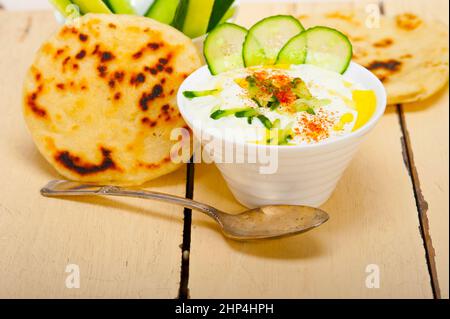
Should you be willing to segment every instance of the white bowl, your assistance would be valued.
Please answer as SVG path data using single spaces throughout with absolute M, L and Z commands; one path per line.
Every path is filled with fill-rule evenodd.
M 244 152 L 241 156 L 247 156 L 250 151 L 273 151 L 277 153 L 278 169 L 273 175 L 261 174 L 261 169 L 266 165 L 262 163 L 246 163 L 242 164 L 218 162 L 222 155 L 220 151 L 212 153 L 212 159 L 218 167 L 234 196 L 243 205 L 251 208 L 279 204 L 304 205 L 319 207 L 329 199 L 342 175 L 354 156 L 360 144 L 368 133 L 374 128 L 384 113 L 386 106 L 386 92 L 382 84 L 375 75 L 365 68 L 352 62 L 344 77 L 362 85 L 366 88 L 374 91 L 377 98 L 377 105 L 375 113 L 366 125 L 356 131 L 337 139 L 309 145 L 287 146 L 261 145 L 246 143 L 244 151 L 239 142 L 228 140 L 220 134 L 211 134 L 212 139 L 228 147 L 232 147 L 235 152 Z M 194 132 L 200 129 L 199 124 L 196 119 L 189 116 L 190 112 L 187 112 L 187 100 L 181 93 L 194 87 L 196 83 L 201 83 L 211 75 L 207 67 L 202 67 L 187 78 L 180 88 L 178 94 L 178 106 L 183 117 Z

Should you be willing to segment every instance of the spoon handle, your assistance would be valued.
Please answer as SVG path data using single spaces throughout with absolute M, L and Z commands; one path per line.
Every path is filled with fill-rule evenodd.
M 221 212 L 215 208 L 205 204 L 189 199 L 172 195 L 138 189 L 130 189 L 113 186 L 104 186 L 88 184 L 83 184 L 75 182 L 62 180 L 55 180 L 48 183 L 45 187 L 41 189 L 41 194 L 46 197 L 79 196 L 110 196 L 127 197 L 147 199 L 155 200 L 173 204 L 187 208 L 197 210 L 206 214 L 218 221 L 218 217 Z

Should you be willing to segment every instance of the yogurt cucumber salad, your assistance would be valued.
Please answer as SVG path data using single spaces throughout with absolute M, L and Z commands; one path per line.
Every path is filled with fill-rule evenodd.
M 207 127 L 214 127 L 233 134 L 234 139 L 250 143 L 280 145 L 303 145 L 320 143 L 341 137 L 359 129 L 366 124 L 375 112 L 376 104 L 376 96 L 374 92 L 345 78 L 344 74 L 350 64 L 353 53 L 352 46 L 347 37 L 339 31 L 326 27 L 318 26 L 305 30 L 300 21 L 291 16 L 273 16 L 260 21 L 248 30 L 237 25 L 229 23 L 222 24 L 209 33 L 204 46 L 204 53 L 211 75 L 202 82 L 195 83 L 191 90 L 182 92 L 185 98 L 188 112 Z M 249 129 L 256 133 L 250 136 L 241 132 Z

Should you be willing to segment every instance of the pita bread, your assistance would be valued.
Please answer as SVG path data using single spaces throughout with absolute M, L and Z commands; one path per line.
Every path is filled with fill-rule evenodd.
M 350 13 L 332 12 L 316 15 L 299 17 L 306 28 L 317 25 L 324 25 L 336 28 L 349 36 L 354 46 L 354 61 L 366 67 L 376 74 L 385 85 L 388 95 L 388 103 L 393 104 L 413 102 L 423 100 L 434 94 L 447 84 L 449 72 L 448 26 L 435 21 L 425 21 L 415 15 L 407 13 L 392 17 L 382 16 L 379 27 L 375 24 L 372 28 L 368 27 L 372 22 L 364 12 L 355 11 Z
M 197 51 L 191 40 L 173 28 L 147 18 L 124 15 L 107 15 L 89 14 L 65 26 L 40 48 L 24 82 L 24 116 L 34 140 L 42 155 L 66 178 L 78 181 L 122 185 L 138 185 L 173 171 L 181 165 L 171 162 L 170 150 L 177 141 L 170 141 L 171 129 L 187 127 L 176 106 L 176 93 L 183 80 L 201 65 Z

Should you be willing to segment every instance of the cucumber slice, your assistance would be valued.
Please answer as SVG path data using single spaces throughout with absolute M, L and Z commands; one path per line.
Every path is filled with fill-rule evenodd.
M 182 0 L 182 3 L 180 3 L 181 8 L 177 14 L 176 21 L 176 27 L 180 29 L 183 33 L 192 38 L 195 38 L 203 35 L 207 33 L 208 26 L 214 3 L 214 0 Z
M 104 13 L 108 14 L 112 13 L 111 11 L 105 3 L 100 0 L 72 0 L 73 3 L 79 6 L 80 10 L 82 14 L 93 13 Z
M 176 10 L 174 18 L 171 24 L 172 26 L 181 31 L 183 31 L 184 24 L 186 19 L 190 2 L 190 0 L 180 0 L 180 1 Z
M 131 5 L 128 0 L 103 0 L 110 10 L 117 14 L 126 14 L 135 15 L 136 13 L 135 11 Z
M 249 31 L 244 44 L 243 53 L 245 64 L 246 66 L 265 65 L 273 65 L 276 63 L 277 57 L 280 51 L 290 39 L 304 30 L 301 22 L 292 16 L 280 15 L 267 18 L 262 20 L 253 26 Z
M 216 89 L 212 89 L 214 90 L 196 91 L 184 91 L 183 94 L 186 98 L 191 99 L 199 97 L 203 97 L 211 95 L 213 95 L 220 92 L 222 90 Z
M 306 32 L 307 36 L 307 53 L 305 63 L 314 65 L 340 73 L 344 73 L 350 64 L 353 54 L 353 48 L 351 43 L 345 35 L 339 31 L 328 27 L 318 26 L 307 30 Z
M 219 25 L 223 18 L 231 7 L 235 1 L 236 0 L 215 0 L 214 3 L 207 31 L 211 31 L 213 29 L 218 25 Z
M 277 58 L 276 64 L 284 64 L 288 65 L 297 64 L 302 64 L 305 62 L 307 54 L 307 32 L 301 32 L 300 34 L 294 37 L 290 40 L 287 43 L 281 50 Z
M 179 5 L 181 1 L 179 0 L 155 0 L 153 4 L 150 7 L 145 15 L 146 16 L 166 24 L 171 24 L 174 20 L 175 14 Z
M 63 16 L 67 18 L 70 14 L 70 13 L 67 9 L 68 6 L 72 5 L 72 2 L 69 0 L 49 0 L 49 1 Z
M 204 56 L 211 73 L 214 75 L 234 69 L 244 68 L 244 63 L 242 53 L 243 44 L 247 35 L 247 30 L 244 28 L 235 24 L 229 23 L 224 23 L 219 26 L 209 33 L 204 43 Z

